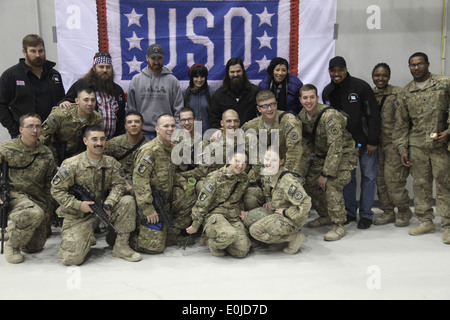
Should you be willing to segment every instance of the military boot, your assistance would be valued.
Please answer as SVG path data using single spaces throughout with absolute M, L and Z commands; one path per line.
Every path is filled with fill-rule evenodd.
M 445 227 L 443 238 L 443 243 L 446 244 L 450 244 L 450 227 Z
M 18 247 L 13 247 L 10 242 L 9 240 L 5 245 L 5 257 L 7 261 L 8 262 L 14 264 L 22 263 L 24 260 L 24 258 L 20 251 L 20 248 Z
M 217 249 L 210 246 L 209 243 L 209 239 L 207 239 L 207 241 L 206 241 L 208 246 L 210 250 L 211 255 L 215 256 L 216 257 L 222 257 L 226 255 L 225 251 L 221 249 Z
M 395 222 L 395 213 L 394 211 L 386 210 L 378 217 L 374 220 L 374 225 L 384 225 L 390 223 Z
M 288 241 L 288 245 L 287 247 L 283 249 L 283 252 L 287 254 L 294 254 L 298 252 L 301 246 L 305 240 L 306 239 L 305 235 L 299 232 L 296 232 L 298 233 L 289 236 Z
M 310 222 L 306 225 L 311 228 L 315 228 L 325 226 L 331 225 L 331 221 L 329 217 L 327 216 L 320 216 L 320 217 Z
M 404 227 L 409 225 L 409 222 L 412 216 L 412 213 L 410 208 L 405 209 L 407 210 L 399 210 L 395 224 L 396 227 Z
M 428 233 L 433 233 L 435 230 L 435 226 L 432 220 L 424 220 L 426 221 L 422 221 L 418 226 L 414 227 L 409 230 L 409 234 L 414 236 L 417 235 L 422 235 Z
M 343 224 L 333 224 L 330 230 L 325 234 L 324 239 L 326 241 L 335 241 L 340 239 L 346 235 L 346 232 L 344 227 Z
M 132 250 L 129 245 L 129 240 L 130 234 L 123 234 L 122 236 L 118 236 L 116 239 L 113 249 L 112 253 L 113 257 L 121 258 L 127 261 L 132 262 L 137 262 L 141 260 L 142 258 L 140 254 Z

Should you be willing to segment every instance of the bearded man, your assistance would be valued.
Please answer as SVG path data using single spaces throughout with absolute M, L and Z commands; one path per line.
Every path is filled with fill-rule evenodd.
M 93 59 L 93 66 L 86 75 L 75 82 L 69 89 L 65 97 L 59 104 L 60 107 L 69 108 L 75 105 L 75 100 L 78 90 L 82 88 L 88 87 L 94 90 L 96 94 L 96 109 L 101 115 L 104 122 L 105 134 L 108 139 L 125 133 L 124 125 L 125 119 L 125 114 L 126 100 L 124 91 L 121 86 L 114 82 L 114 72 L 112 64 L 112 59 L 110 54 L 106 52 L 97 52 Z
M 19 136 L 19 120 L 21 116 L 30 113 L 37 113 L 43 121 L 50 113 L 52 108 L 64 97 L 65 91 L 60 73 L 54 69 L 56 63 L 46 60 L 46 56 L 44 40 L 39 36 L 35 34 L 29 34 L 23 38 L 22 43 L 24 58 L 19 59 L 19 63 L 4 71 L 0 79 L 0 122 L 8 131 L 12 138 Z

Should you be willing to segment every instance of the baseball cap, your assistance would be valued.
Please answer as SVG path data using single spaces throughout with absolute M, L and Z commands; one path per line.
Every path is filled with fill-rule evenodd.
M 164 58 L 164 54 L 163 49 L 160 45 L 156 44 L 151 44 L 153 45 L 150 45 L 147 51 L 147 56 L 151 57 L 149 58 L 158 57 L 156 56 Z
M 340 56 L 337 56 L 333 58 L 329 61 L 329 69 L 330 69 L 334 66 L 346 67 L 346 62 L 344 58 Z

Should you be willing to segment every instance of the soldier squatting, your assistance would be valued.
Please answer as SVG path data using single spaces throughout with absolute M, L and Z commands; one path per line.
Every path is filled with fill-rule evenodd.
M 251 89 L 255 94 L 255 109 L 260 115 L 241 124 L 237 110 L 230 108 L 223 110 L 220 126 L 207 142 L 192 129 L 196 113 L 188 107 L 178 110 L 176 115 L 163 112 L 157 115 L 154 127 L 156 138 L 143 136 L 145 116 L 136 110 L 125 115 L 125 133 L 110 139 L 106 137 L 101 114 L 95 109 L 96 91 L 86 87 L 78 88 L 74 106 L 66 108 L 55 107 L 45 120 L 35 113 L 24 113 L 19 120 L 19 136 L 0 144 L 0 158 L 3 170 L 1 209 L 2 246 L 7 262 L 18 263 L 25 261 L 22 252 L 37 252 L 43 249 L 47 238 L 51 233 L 51 223 L 62 220 L 62 239 L 58 256 L 65 265 L 81 265 L 95 242 L 95 228 L 108 232 L 107 241 L 113 248 L 112 255 L 130 262 L 140 261 L 143 254 L 159 254 L 169 245 L 191 245 L 195 239 L 207 246 L 213 256 L 230 255 L 239 258 L 245 258 L 255 244 L 290 254 L 298 253 L 306 237 L 301 231 L 305 226 L 311 207 L 318 211 L 319 217 L 308 223 L 308 227 L 331 226 L 323 240 L 336 241 L 345 236 L 348 218 L 343 191 L 357 165 L 358 151 L 354 135 L 346 129 L 351 115 L 345 113 L 345 102 L 341 110 L 318 103 L 319 94 L 313 84 L 305 84 L 298 92 L 303 109 L 297 114 L 277 109 L 277 101 L 272 91 Z M 421 224 L 408 231 L 412 236 L 434 231 L 431 188 L 434 177 L 436 184 L 437 211 L 441 216 L 444 229 L 443 242 L 450 243 L 450 166 L 448 105 L 450 100 L 450 78 L 429 74 L 427 56 L 418 52 L 409 59 L 409 66 L 414 80 L 404 88 L 385 86 L 374 89 L 381 111 L 381 142 L 383 174 L 379 176 L 379 193 L 383 215 L 373 223 L 380 225 L 391 222 L 402 228 L 408 224 L 412 214 L 404 194 L 405 179 L 410 171 L 414 179 L 415 212 Z M 230 77 L 231 90 L 242 83 L 242 71 L 237 63 L 229 69 L 239 75 Z M 89 191 L 92 198 L 81 198 L 74 190 L 80 186 Z M 110 220 L 105 224 L 98 221 L 99 213 L 106 213 Z M 374 77 L 384 70 L 390 71 L 385 64 L 374 69 Z M 107 56 L 102 56 L 102 63 L 111 63 Z M 390 163 L 399 170 L 389 173 Z M 188 187 L 188 180 L 195 183 L 195 187 Z M 397 192 L 390 191 L 394 185 Z

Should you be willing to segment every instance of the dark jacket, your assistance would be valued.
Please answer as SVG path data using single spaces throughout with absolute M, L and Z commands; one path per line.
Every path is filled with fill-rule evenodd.
M 19 120 L 22 115 L 32 112 L 36 112 L 35 101 L 35 94 L 28 75 L 31 69 L 25 62 L 25 58 L 21 58 L 18 63 L 5 71 L 0 78 L 0 122 L 8 131 L 12 138 L 19 135 Z M 64 97 L 65 92 L 61 76 L 57 70 L 53 69 L 56 63 L 47 60 L 44 65 L 41 79 L 45 78 L 48 82 L 50 89 L 49 93 L 53 102 L 51 106 L 48 106 L 50 114 L 52 108 Z M 42 122 L 46 120 L 42 118 Z
M 119 110 L 116 115 L 117 120 L 116 121 L 116 127 L 115 131 L 113 135 L 115 137 L 121 135 L 125 133 L 125 121 L 126 97 L 124 92 L 121 86 L 115 83 L 114 88 L 115 94 L 115 98 L 119 106 Z M 65 101 L 69 101 L 74 103 L 77 96 L 77 91 L 84 87 L 84 79 L 81 78 L 74 83 L 73 83 L 67 92 L 65 96 L 59 103 Z M 96 107 L 96 111 L 98 111 L 97 106 Z
M 286 103 L 285 107 L 278 105 L 278 110 L 293 111 L 296 115 L 301 111 L 302 107 L 299 98 L 300 98 L 299 91 L 303 84 L 301 80 L 298 77 L 291 73 L 289 73 L 287 77 Z M 273 91 L 273 84 L 274 82 L 272 77 L 268 76 L 259 83 L 259 87 L 263 90 L 269 90 Z
M 331 81 L 324 89 L 322 95 L 323 102 L 343 112 L 347 117 L 347 129 L 351 134 L 356 143 L 360 143 L 363 148 L 368 144 L 375 146 L 379 144 L 379 139 L 381 128 L 381 117 L 377 102 L 372 89 L 368 83 L 360 79 L 353 77 L 348 73 L 346 78 L 338 85 Z
M 241 97 L 236 97 L 234 93 L 230 90 L 225 90 L 221 87 L 216 90 L 212 97 L 209 112 L 208 120 L 211 128 L 221 128 L 220 122 L 222 118 L 222 113 L 229 109 L 233 109 L 238 113 L 241 125 L 257 116 L 256 101 L 256 96 L 260 89 L 259 87 L 250 83 L 250 87 L 244 90 L 240 96 Z

